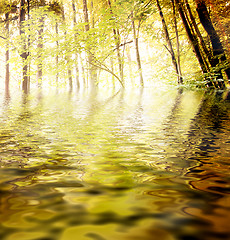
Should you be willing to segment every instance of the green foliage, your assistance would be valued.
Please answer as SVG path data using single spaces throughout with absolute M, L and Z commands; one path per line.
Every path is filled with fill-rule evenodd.
M 0 3 L 0 15 L 2 15 L 8 13 L 16 13 L 17 9 L 17 5 L 19 1 L 15 0 L 1 0 Z

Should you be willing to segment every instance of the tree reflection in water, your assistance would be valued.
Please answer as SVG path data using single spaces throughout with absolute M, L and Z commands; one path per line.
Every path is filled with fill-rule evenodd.
M 54 240 L 97 239 L 132 239 L 154 240 L 183 239 L 193 239 L 212 240 L 227 239 L 229 235 L 228 223 L 229 213 L 229 102 L 223 99 L 221 95 L 212 93 L 181 91 L 154 91 L 147 88 L 131 94 L 124 91 L 118 92 L 105 97 L 97 93 L 61 94 L 50 97 L 39 93 L 37 98 L 32 95 L 28 98 L 23 98 L 20 105 L 18 98 L 13 96 L 2 110 L 0 135 L 1 157 L 0 166 L 1 180 L 0 184 L 1 192 L 1 220 L 0 235 L 3 240 L 50 239 Z

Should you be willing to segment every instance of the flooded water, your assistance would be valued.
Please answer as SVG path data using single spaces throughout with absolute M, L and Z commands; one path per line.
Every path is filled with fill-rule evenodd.
M 10 100 L 1 95 L 0 125 L 0 240 L 213 240 L 230 239 L 230 108 L 230 101 L 225 99 L 221 93 L 207 93 L 200 91 L 156 90 L 150 88 L 131 92 L 122 91 L 115 93 L 109 92 L 94 93 L 86 92 L 67 94 L 69 93 L 31 94 L 28 98 L 13 93 Z

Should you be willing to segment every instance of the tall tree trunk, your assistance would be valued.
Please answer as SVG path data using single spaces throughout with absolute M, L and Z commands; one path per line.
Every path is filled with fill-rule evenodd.
M 42 58 L 43 46 L 43 40 L 44 24 L 44 17 L 40 17 L 38 21 L 39 21 L 38 39 L 38 46 L 37 44 L 38 52 L 38 57 L 37 74 L 37 80 L 39 88 L 41 88 L 42 84 L 43 70 L 43 62 Z
M 20 3 L 19 23 L 19 29 L 20 35 L 22 39 L 22 52 L 20 56 L 21 56 L 23 63 L 23 73 L 22 86 L 22 90 L 26 93 L 28 93 L 29 87 L 28 67 L 27 59 L 28 57 L 27 47 L 25 35 L 25 32 L 23 28 L 23 25 L 25 21 L 26 11 L 26 4 L 25 0 L 21 0 Z
M 139 50 L 139 44 L 138 40 L 139 30 L 139 25 L 138 28 L 137 32 L 136 29 L 134 20 L 133 11 L 131 14 L 132 19 L 132 23 L 133 35 L 135 47 L 136 53 L 136 59 L 138 67 L 138 71 L 139 75 L 140 83 L 141 86 L 144 86 L 144 83 L 142 71 L 140 55 Z
M 192 33 L 191 28 L 190 30 L 189 24 L 184 13 L 184 10 L 182 4 L 180 0 L 175 0 L 175 3 L 179 12 L 181 18 L 187 34 L 189 40 L 192 46 L 194 52 L 199 63 L 203 73 L 207 73 L 208 72 L 205 64 L 203 60 L 202 53 L 200 49 L 199 44 L 196 39 Z M 212 83 L 208 83 L 209 86 L 212 86 Z
M 72 69 L 71 71 L 69 64 L 69 62 L 67 59 L 68 65 L 68 72 L 69 86 L 69 90 L 72 91 L 73 87 L 72 73 Z
M 200 48 L 203 53 L 202 55 L 204 63 L 205 63 L 207 71 L 210 71 L 210 66 L 212 66 L 212 58 L 210 53 L 206 45 L 198 27 L 196 21 L 189 4 L 188 1 L 189 0 L 185 0 L 185 5 L 188 12 L 187 20 L 188 19 L 190 18 L 191 22 L 190 23 L 190 27 L 193 32 L 194 38 L 195 36 L 197 43 L 199 40 L 200 44 Z
M 196 33 L 198 37 L 204 52 L 207 56 L 210 61 L 210 53 L 207 47 L 201 34 L 192 11 L 188 2 L 188 0 L 185 0 L 185 4 L 189 14 L 190 20 L 191 18 L 191 23 L 194 28 Z
M 70 62 L 71 62 L 70 60 L 70 56 L 68 55 L 68 51 L 65 56 L 65 57 L 67 64 L 67 74 L 69 82 L 69 89 L 71 93 L 72 91 L 73 86 L 72 73 L 72 68 Z M 62 17 L 64 24 L 65 22 L 65 14 L 63 9 L 63 13 Z M 67 33 L 66 29 L 64 32 L 64 33 L 66 39 Z
M 78 58 L 78 54 L 76 51 L 75 56 L 75 64 L 76 80 L 76 84 L 78 90 L 80 87 L 79 72 Z M 73 23 L 75 28 L 76 26 L 76 22 L 77 24 L 76 17 L 76 9 L 74 0 L 72 0 L 73 17 Z M 74 35 L 75 42 L 77 42 L 77 35 L 75 32 Z M 75 31 L 77 30 L 75 29 L 74 29 Z
M 94 10 L 94 5 L 93 0 L 91 0 L 90 5 L 90 12 L 91 20 L 90 18 L 91 22 L 91 27 L 94 28 L 95 26 Z
M 87 86 L 86 75 L 86 73 L 84 65 L 83 60 L 80 54 L 79 53 L 79 58 L 81 65 L 82 77 L 83 81 L 83 85 L 86 89 Z
M 28 33 L 27 40 L 27 53 L 29 57 L 30 54 L 30 49 L 31 41 L 30 36 Z M 27 18 L 29 21 L 30 17 L 30 1 L 32 0 L 27 0 Z M 27 62 L 28 68 L 28 73 L 30 73 L 31 63 L 30 61 Z M 28 74 L 28 92 L 30 88 L 30 74 Z M 28 28 L 29 26 L 29 31 L 31 31 L 31 27 L 29 24 Z
M 8 96 L 9 94 L 9 87 L 10 77 L 9 64 L 8 60 L 9 62 L 9 13 L 6 13 L 5 15 L 6 27 L 5 25 L 6 33 L 6 45 L 5 62 L 6 62 L 5 69 L 5 92 L 6 92 Z
M 172 44 L 169 34 L 168 30 L 164 17 L 159 1 L 160 0 L 156 0 L 157 4 L 157 5 L 161 19 L 162 23 L 165 36 L 166 41 L 168 46 L 168 51 L 170 52 L 172 60 L 172 62 L 176 72 L 178 80 L 178 84 L 182 83 L 181 82 L 181 78 L 178 65 L 176 59 Z
M 58 88 L 59 82 L 59 52 L 58 54 L 59 50 L 59 42 L 60 41 L 56 40 L 56 45 L 57 51 L 55 59 L 56 63 L 56 85 Z M 55 25 L 56 38 L 58 38 L 59 33 L 58 28 L 58 24 L 57 19 Z
M 93 65 L 93 54 L 91 52 L 91 48 L 88 43 L 87 45 L 88 57 L 89 70 L 89 74 L 90 86 L 92 90 L 95 89 L 97 84 L 96 85 L 97 78 L 95 69 Z M 83 10 L 84 18 L 85 28 L 85 32 L 88 32 L 90 30 L 89 21 L 88 13 L 87 0 L 83 0 Z
M 176 0 L 171 0 L 173 12 L 174 25 L 176 37 L 176 41 L 177 57 L 177 64 L 179 75 L 178 83 L 181 84 L 183 84 L 183 80 L 181 68 L 180 55 L 180 45 L 179 36 L 177 24 L 176 13 L 175 7 L 175 3 L 174 1 Z
M 119 29 L 117 29 L 113 28 L 113 34 L 116 47 L 117 57 L 118 64 L 119 68 L 119 73 L 121 82 L 124 84 L 124 68 L 122 58 L 120 51 L 120 36 Z M 112 6 L 111 2 L 112 1 L 108 0 L 108 7 L 109 5 L 111 15 L 113 15 Z
M 222 63 L 228 64 L 228 66 L 225 70 L 225 72 L 230 83 L 230 68 L 229 63 L 227 63 L 226 55 L 225 54 L 222 44 L 218 35 L 213 25 L 208 11 L 204 0 L 195 0 L 196 2 L 197 8 L 197 12 L 199 16 L 200 21 L 202 25 L 206 31 L 210 39 L 212 45 L 212 49 L 213 53 L 214 61 L 216 65 L 217 66 Z
M 113 56 L 110 56 L 110 61 L 111 71 L 114 72 L 114 65 Z M 115 89 L 115 78 L 112 74 L 112 77 L 113 89 Z
M 128 62 L 129 76 L 129 77 L 131 81 L 131 85 L 134 86 L 133 76 L 132 61 L 130 50 L 130 46 L 129 45 L 126 47 L 126 51 Z

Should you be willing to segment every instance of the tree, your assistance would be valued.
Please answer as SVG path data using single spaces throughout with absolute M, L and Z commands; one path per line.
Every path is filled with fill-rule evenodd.
M 230 83 L 230 67 L 226 57 L 224 49 L 216 30 L 215 29 L 211 20 L 206 4 L 204 0 L 195 0 L 197 8 L 197 12 L 201 23 L 208 35 L 212 46 L 212 51 L 214 67 L 218 68 L 216 69 L 217 73 L 221 74 L 221 69 L 225 68 L 224 69 L 225 72 Z M 226 67 L 221 64 L 227 64 L 227 67 Z M 221 87 L 223 87 L 223 83 L 222 82 Z
M 120 78 L 123 84 L 124 80 L 124 69 L 122 57 L 120 51 L 120 45 L 121 43 L 120 38 L 120 34 L 119 29 L 114 26 L 113 25 L 112 32 L 113 30 L 113 35 L 116 48 L 117 55 L 117 59 L 119 67 L 119 72 Z M 108 1 L 108 5 L 111 15 L 112 18 L 116 18 L 116 17 L 113 12 L 112 5 L 112 4 L 110 0 L 106 0 Z
M 10 75 L 10 67 L 9 63 L 10 55 L 10 49 L 9 51 L 10 45 L 10 22 L 16 19 L 18 17 L 16 16 L 13 17 L 12 15 L 16 15 L 14 14 L 17 13 L 17 3 L 16 1 L 12 1 L 6 0 L 7 1 L 2 1 L 0 4 L 0 15 L 4 15 L 4 19 L 3 21 L 5 25 L 5 37 L 1 37 L 5 40 L 5 49 L 6 47 L 5 56 L 5 89 L 6 95 L 9 95 L 9 91 Z
M 184 5 L 181 0 L 175 0 L 175 3 L 179 13 L 187 35 L 190 43 L 193 49 L 195 55 L 198 61 L 200 66 L 203 73 L 206 74 L 210 71 L 209 70 L 205 61 L 203 52 L 202 51 L 197 37 L 192 30 L 191 26 L 191 22 L 190 22 L 184 7 Z M 209 87 L 213 87 L 213 83 L 210 78 L 207 81 L 207 86 Z
M 90 87 L 93 89 L 95 89 L 97 84 L 97 76 L 93 61 L 94 61 L 93 59 L 92 46 L 91 48 L 87 42 L 86 50 L 88 55 L 89 73 Z M 83 0 L 83 10 L 84 18 L 85 28 L 85 32 L 88 33 L 90 29 L 88 13 L 87 0 Z
M 143 86 L 144 86 L 144 83 L 142 71 L 140 55 L 139 48 L 139 43 L 138 38 L 140 25 L 139 23 L 136 31 L 135 23 L 133 13 L 133 11 L 131 15 L 132 21 L 133 35 L 135 46 L 136 53 L 136 57 L 138 68 L 139 75 L 140 81 L 140 85 Z
M 79 60 L 78 54 L 79 53 L 75 52 L 75 63 L 76 79 L 77 89 L 79 89 L 80 88 L 79 73 L 78 58 Z M 74 29 L 75 29 L 77 25 L 76 14 L 76 9 L 75 2 L 76 1 L 72 0 L 72 5 L 73 15 L 73 19 Z M 74 37 L 76 43 L 77 41 L 77 33 L 74 33 Z
M 165 36 L 166 41 L 168 46 L 168 48 L 167 48 L 171 56 L 173 65 L 175 69 L 178 79 L 178 84 L 184 83 L 180 72 L 180 68 L 179 68 L 173 48 L 171 40 L 169 34 L 168 30 L 163 13 L 160 5 L 159 0 L 156 0 L 157 5 L 161 19 Z
M 183 79 L 182 74 L 180 60 L 180 48 L 179 35 L 178 31 L 177 22 L 175 6 L 175 0 L 171 0 L 173 12 L 173 18 L 174 26 L 176 37 L 176 41 L 177 57 L 177 66 L 179 74 L 178 83 L 181 84 L 183 83 Z
M 24 28 L 26 17 L 26 9 L 28 10 L 26 3 L 29 5 L 29 0 L 20 0 L 20 5 L 19 10 L 20 8 L 19 17 L 19 30 L 21 38 L 22 44 L 20 55 L 22 59 L 23 65 L 23 72 L 22 88 L 25 93 L 28 93 L 29 89 L 29 81 L 28 66 L 27 59 L 29 55 L 29 54 L 26 41 L 26 37 L 25 33 Z
M 133 37 L 135 46 L 136 58 L 138 69 L 139 76 L 140 82 L 140 86 L 144 86 L 143 74 L 142 71 L 141 60 L 139 48 L 139 36 L 141 24 L 146 20 L 148 16 L 151 11 L 151 6 L 149 2 L 145 3 L 145 2 L 138 1 L 134 1 L 134 5 L 132 10 L 131 8 L 131 22 L 133 33 Z M 135 25 L 135 21 L 137 21 L 137 28 Z

